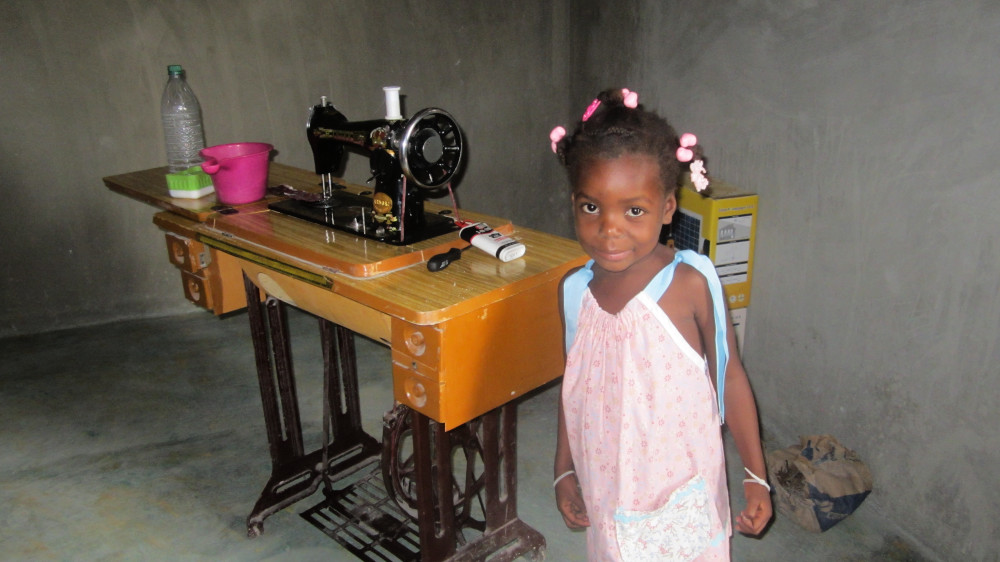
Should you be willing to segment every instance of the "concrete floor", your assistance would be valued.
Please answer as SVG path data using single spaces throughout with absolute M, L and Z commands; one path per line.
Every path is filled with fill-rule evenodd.
M 262 537 L 247 539 L 244 521 L 268 476 L 270 467 L 245 313 L 218 319 L 204 312 L 167 318 L 124 322 L 0 341 L 0 527 L 0 558 L 19 560 L 353 560 L 348 552 L 297 514 L 321 501 L 319 493 L 267 519 Z M 853 516 L 824 534 L 811 534 L 780 516 L 762 539 L 733 537 L 734 561 L 921 560 L 865 505 Z M 548 542 L 547 559 L 559 561 L 585 560 L 584 535 L 566 530 L 555 508 L 551 486 L 551 453 L 554 442 L 556 388 L 551 386 L 523 400 L 519 407 L 519 511 L 522 519 L 543 533 Z M 319 353 L 314 318 L 292 312 L 293 340 L 304 428 L 310 450 L 319 447 L 322 407 Z M 383 412 L 392 405 L 388 350 L 359 337 L 359 365 L 365 430 L 381 437 Z M 732 475 L 739 470 L 738 459 L 729 467 Z

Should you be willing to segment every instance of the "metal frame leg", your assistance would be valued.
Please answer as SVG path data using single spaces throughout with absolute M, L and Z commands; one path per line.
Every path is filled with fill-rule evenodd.
M 335 480 L 348 474 L 379 456 L 380 446 L 378 440 L 364 433 L 361 426 L 354 341 L 352 332 L 325 320 L 319 321 L 324 360 L 324 376 L 329 390 L 327 398 L 331 406 L 331 441 L 316 451 L 305 453 L 294 377 L 285 303 L 270 296 L 260 305 L 260 292 L 256 285 L 244 275 L 249 320 L 272 465 L 271 475 L 247 520 L 248 537 L 257 537 L 263 532 L 263 521 L 272 514 L 314 493 L 325 476 Z

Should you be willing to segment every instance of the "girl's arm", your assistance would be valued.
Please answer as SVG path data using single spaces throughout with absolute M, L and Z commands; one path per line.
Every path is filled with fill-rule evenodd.
M 553 479 L 557 504 L 566 525 L 572 529 L 579 529 L 590 525 L 585 505 L 576 475 L 567 433 L 561 393 L 558 402 L 558 420 L 557 439 Z M 559 310 L 565 334 L 566 327 L 564 305 L 562 297 L 564 293 L 563 285 L 568 277 L 581 268 L 575 268 L 564 277 L 560 284 Z
M 738 355 L 732 323 L 726 316 L 729 323 L 728 336 L 729 347 L 731 351 L 725 376 L 725 397 L 726 424 L 733 437 L 743 464 L 746 469 L 763 479 L 767 479 L 767 474 L 759 431 L 759 421 L 753 393 L 748 378 Z M 761 484 L 750 481 L 743 484 L 746 501 L 746 508 L 736 519 L 737 527 L 740 532 L 758 536 L 763 530 L 772 516 L 772 508 L 769 489 Z
M 569 445 L 561 397 L 560 396 L 558 412 L 558 429 L 553 481 L 560 479 L 554 484 L 557 504 L 566 525 L 573 530 L 590 526 L 586 508 L 575 473 L 563 476 L 574 470 L 574 466 Z
M 744 466 L 755 475 L 766 479 L 766 470 L 759 430 L 759 421 L 753 393 L 745 370 L 739 357 L 735 334 L 730 316 L 726 313 L 728 347 L 730 351 L 725 376 L 725 393 L 724 398 L 727 427 L 732 435 Z M 747 507 L 736 519 L 737 528 L 740 532 L 756 535 L 763 531 L 772 515 L 772 507 L 769 490 L 759 483 L 747 482 L 744 486 Z M 711 373 L 712 381 L 716 380 L 715 324 L 712 299 L 705 280 L 698 274 L 700 291 L 693 293 L 701 295 L 694 300 L 695 315 Z

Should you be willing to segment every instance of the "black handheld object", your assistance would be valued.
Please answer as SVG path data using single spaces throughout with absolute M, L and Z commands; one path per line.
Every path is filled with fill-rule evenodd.
M 428 260 L 427 265 L 427 269 L 432 272 L 436 272 L 442 270 L 455 261 L 461 258 L 462 252 L 472 246 L 468 246 L 464 248 L 453 248 L 447 252 L 435 255 Z

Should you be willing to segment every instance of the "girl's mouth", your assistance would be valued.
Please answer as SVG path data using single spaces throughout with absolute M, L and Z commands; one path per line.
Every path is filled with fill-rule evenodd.
M 600 258 L 602 261 L 613 262 L 621 261 L 627 258 L 629 254 L 629 251 L 611 250 L 595 250 L 596 257 Z

